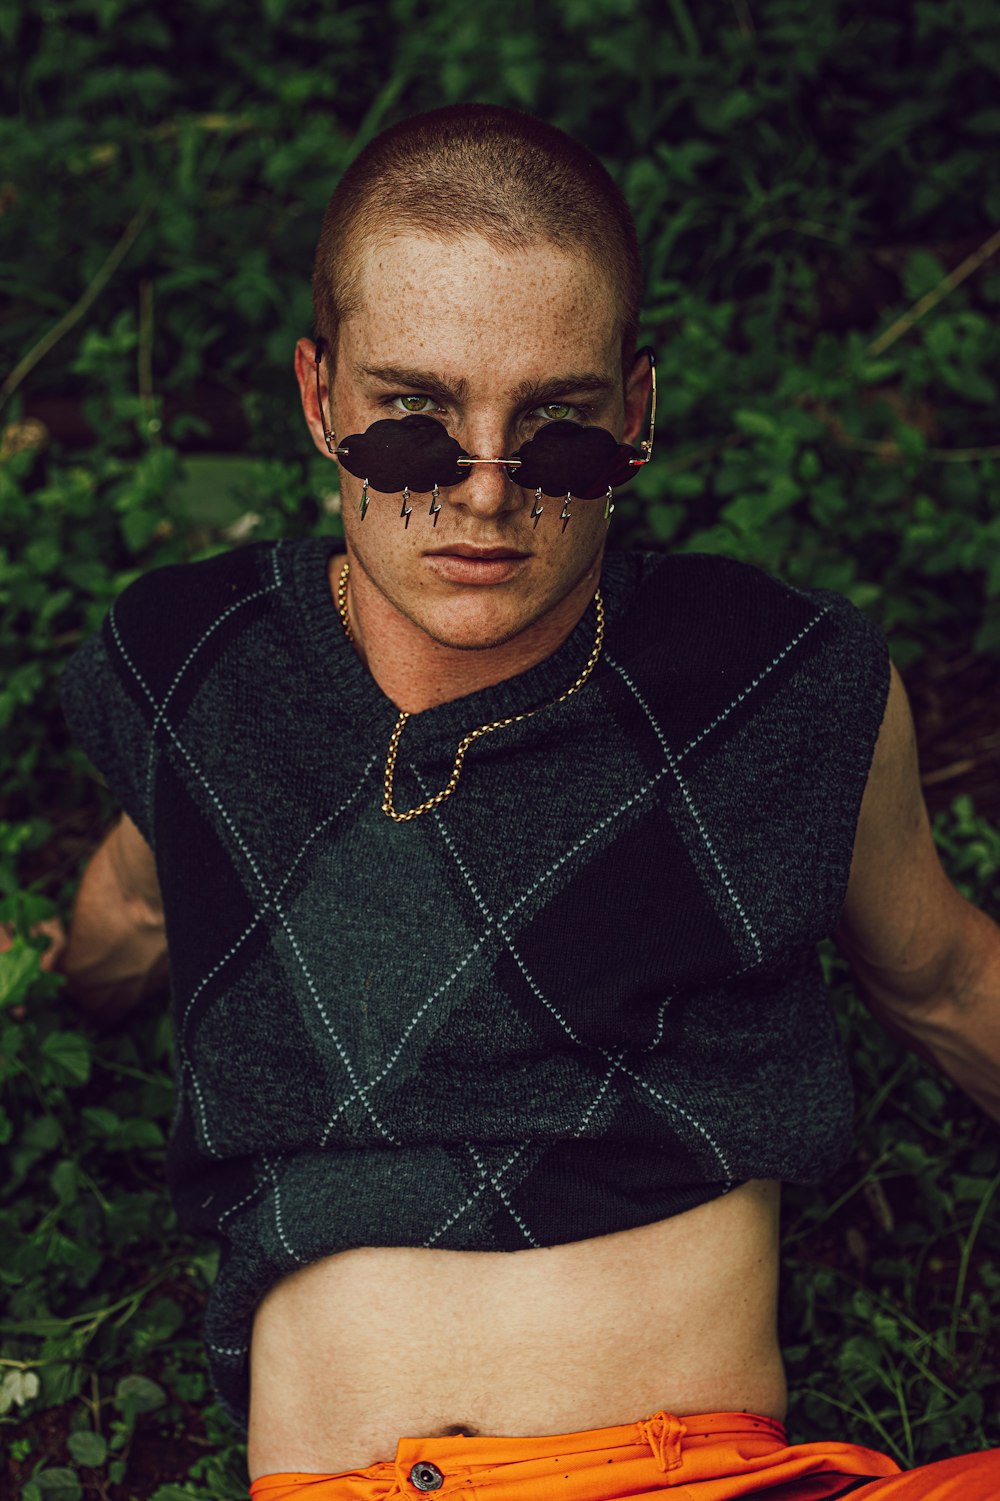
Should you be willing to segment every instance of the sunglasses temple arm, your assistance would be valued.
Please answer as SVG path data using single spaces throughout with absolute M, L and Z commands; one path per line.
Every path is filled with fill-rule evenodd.
M 315 372 L 317 401 L 327 449 L 330 454 L 337 454 L 336 433 L 328 427 L 326 411 L 323 403 L 320 379 L 321 364 L 325 350 L 325 340 L 321 338 L 316 341 L 315 350 Z
M 656 411 L 656 365 L 654 352 L 651 347 L 647 347 L 643 352 L 648 356 L 650 364 L 651 382 L 651 402 L 648 438 L 641 442 L 640 447 L 643 455 L 641 459 L 630 461 L 637 466 L 648 463 L 652 458 L 654 442 Z

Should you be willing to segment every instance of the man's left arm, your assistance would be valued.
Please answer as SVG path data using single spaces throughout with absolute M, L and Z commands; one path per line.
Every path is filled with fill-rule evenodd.
M 889 697 L 860 811 L 846 900 L 834 939 L 852 968 L 860 993 L 875 1017 L 897 1038 L 950 1076 L 992 1118 L 1000 1123 L 1000 926 L 962 897 L 944 872 L 935 847 L 921 787 L 913 721 L 902 679 L 892 666 Z

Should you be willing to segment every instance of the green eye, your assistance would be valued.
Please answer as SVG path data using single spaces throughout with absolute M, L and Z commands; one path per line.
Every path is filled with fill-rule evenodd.
M 553 421 L 563 420 L 567 419 L 574 408 L 566 404 L 550 403 L 543 406 L 537 409 L 544 416 L 546 420 Z
M 430 398 L 418 395 L 403 395 L 397 398 L 400 402 L 404 411 L 413 414 L 418 414 L 426 412 Z

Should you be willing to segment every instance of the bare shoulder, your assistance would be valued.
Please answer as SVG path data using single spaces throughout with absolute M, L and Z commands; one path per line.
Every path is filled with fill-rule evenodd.
M 934 842 L 920 781 L 918 749 L 911 710 L 903 681 L 892 665 L 889 694 L 859 814 L 846 899 L 834 938 L 854 967 L 864 972 L 866 980 L 900 998 L 920 999 L 930 991 L 954 946 L 968 906 L 944 872 Z

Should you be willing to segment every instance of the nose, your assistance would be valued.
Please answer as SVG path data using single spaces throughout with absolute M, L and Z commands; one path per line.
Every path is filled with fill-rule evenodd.
M 524 492 L 507 476 L 505 462 L 512 454 L 512 438 L 491 424 L 488 432 L 455 434 L 473 462 L 468 465 L 468 479 L 444 492 L 453 506 L 466 510 L 469 514 L 485 519 L 506 515 L 522 509 Z
M 507 476 L 503 462 L 480 462 L 480 456 L 476 455 L 477 462 L 469 465 L 469 477 L 461 484 L 452 488 L 448 493 L 453 505 L 464 507 L 470 513 L 484 518 L 503 515 L 520 509 L 523 503 L 523 491 Z

